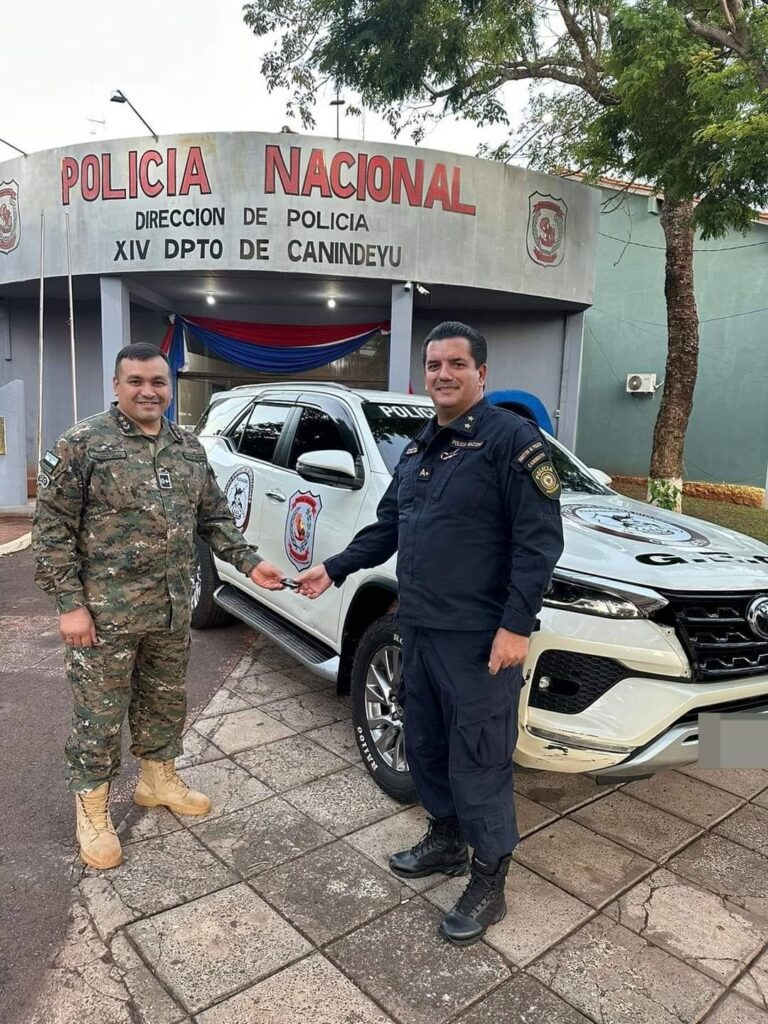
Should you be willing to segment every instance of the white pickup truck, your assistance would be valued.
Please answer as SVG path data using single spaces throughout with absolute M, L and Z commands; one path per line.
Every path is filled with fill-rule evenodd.
M 604 780 L 630 779 L 697 760 L 699 711 L 768 711 L 768 546 L 732 531 L 630 500 L 611 490 L 608 476 L 585 466 L 554 439 L 548 438 L 563 487 L 561 503 L 566 543 L 525 661 L 515 762 L 532 768 L 585 773 Z M 371 522 L 403 447 L 434 410 L 426 397 L 349 389 L 342 386 L 291 382 L 243 387 L 215 395 L 197 430 L 239 528 L 269 561 L 300 571 L 342 550 L 361 527 Z M 377 783 L 393 797 L 407 802 L 414 796 L 404 751 L 401 711 L 395 698 L 400 674 L 400 643 L 396 622 L 397 590 L 393 560 L 377 568 L 360 571 L 312 603 L 288 590 L 270 593 L 260 589 L 198 542 L 199 564 L 195 585 L 193 627 L 207 628 L 235 616 L 271 638 L 316 674 L 335 680 L 339 694 L 352 693 L 356 737 L 363 760 Z

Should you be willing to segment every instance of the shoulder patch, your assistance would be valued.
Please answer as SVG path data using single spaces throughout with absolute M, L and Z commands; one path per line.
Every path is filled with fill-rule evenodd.
M 532 478 L 539 489 L 545 496 L 551 499 L 559 499 L 561 492 L 561 486 L 558 474 L 551 462 L 547 461 L 539 464 L 530 470 Z
M 539 453 L 546 452 L 546 447 L 543 441 L 539 439 L 535 439 L 526 443 L 513 454 L 513 460 L 519 464 L 524 466 L 530 468 L 528 464 L 530 460 L 536 457 Z
M 50 472 L 56 469 L 56 468 L 62 460 L 50 450 L 46 451 L 41 460 L 41 466 L 44 466 L 46 470 Z

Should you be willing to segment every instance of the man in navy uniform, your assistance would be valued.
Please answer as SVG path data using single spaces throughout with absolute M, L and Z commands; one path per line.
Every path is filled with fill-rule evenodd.
M 406 752 L 416 790 L 430 817 L 427 833 L 412 849 L 392 854 L 389 868 L 400 877 L 422 877 L 433 873 L 464 874 L 469 866 L 468 844 L 473 847 L 470 881 L 464 893 L 439 926 L 443 937 L 460 946 L 475 942 L 506 914 L 504 887 L 512 851 L 519 839 L 513 802 L 512 765 L 523 664 L 541 604 L 563 544 L 559 506 L 560 484 L 546 442 L 533 424 L 509 411 L 489 405 L 483 396 L 488 348 L 482 334 L 459 322 L 444 322 L 433 329 L 423 343 L 425 386 L 437 412 L 406 448 L 377 510 L 377 521 L 360 531 L 346 550 L 298 576 L 299 592 L 313 599 L 359 569 L 383 563 L 397 550 L 398 618 L 403 644 L 403 682 Z

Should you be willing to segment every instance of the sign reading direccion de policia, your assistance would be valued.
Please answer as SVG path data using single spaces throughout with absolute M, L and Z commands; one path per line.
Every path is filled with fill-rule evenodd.
M 39 214 L 46 213 L 46 276 L 66 274 L 65 215 L 69 215 L 73 274 L 208 269 L 271 271 L 418 280 L 472 286 L 586 302 L 591 300 L 593 242 L 596 226 L 597 194 L 576 183 L 472 158 L 419 149 L 297 136 L 241 133 L 166 137 L 160 144 L 123 140 L 50 151 L 0 165 L 0 283 L 39 277 Z

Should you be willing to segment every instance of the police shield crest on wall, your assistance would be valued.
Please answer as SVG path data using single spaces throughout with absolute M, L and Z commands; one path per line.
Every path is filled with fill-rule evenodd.
M 9 254 L 19 245 L 21 226 L 19 208 L 19 186 L 15 180 L 0 182 L 0 253 Z
M 529 196 L 529 215 L 526 242 L 529 255 L 534 262 L 542 266 L 551 267 L 559 265 L 564 258 L 565 250 L 567 207 L 563 199 L 535 192 Z

